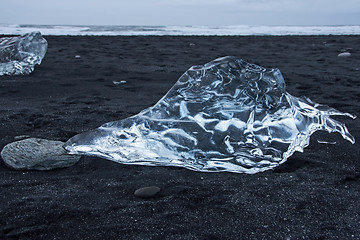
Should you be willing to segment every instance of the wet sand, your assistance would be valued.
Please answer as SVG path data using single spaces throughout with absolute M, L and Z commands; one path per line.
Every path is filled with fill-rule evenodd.
M 276 169 L 252 175 L 228 173 L 202 173 L 175 167 L 153 167 L 124 165 L 93 157 L 84 157 L 73 167 L 49 171 L 18 171 L 7 168 L 1 160 L 0 167 L 0 238 L 8 239 L 310 239 L 360 239 L 360 145 L 360 119 L 340 118 L 347 126 L 357 142 L 353 145 L 337 134 L 318 132 L 312 136 L 310 144 L 303 153 L 295 153 L 287 162 Z M 206 63 L 218 57 L 232 55 L 264 67 L 275 67 L 280 69 L 285 79 L 288 92 L 295 96 L 305 95 L 313 101 L 331 106 L 339 110 L 360 116 L 360 36 L 204 37 L 103 37 L 45 36 L 49 44 L 48 51 L 41 65 L 36 67 L 34 72 L 27 76 L 0 76 L 0 149 L 21 136 L 36 137 L 64 141 L 76 134 L 97 127 L 106 122 L 122 119 L 135 114 L 158 101 L 190 66 Z M 162 189 L 154 199 L 141 199 L 134 196 L 136 188 L 157 185 Z M 336 57 L 339 53 L 346 50 L 353 54 L 347 58 Z M 318 143 L 317 140 L 336 141 L 335 145 Z M 125 80 L 124 84 L 113 83 Z

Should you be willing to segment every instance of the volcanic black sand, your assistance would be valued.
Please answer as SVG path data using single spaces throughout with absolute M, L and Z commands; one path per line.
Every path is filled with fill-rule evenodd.
M 29 239 L 281 239 L 360 239 L 360 144 L 359 118 L 334 117 L 346 124 L 357 142 L 353 145 L 336 133 L 318 132 L 312 136 L 310 144 L 303 153 L 297 152 L 285 163 L 276 169 L 252 175 L 228 173 L 203 173 L 175 167 L 152 167 L 124 165 L 94 157 L 82 157 L 79 163 L 72 167 L 50 171 L 18 171 L 10 169 L 0 162 L 0 238 Z M 305 95 L 316 102 L 329 105 L 342 111 L 360 116 L 360 36 L 206 37 L 64 37 L 47 36 L 49 47 L 42 64 L 36 67 L 33 73 L 27 76 L 0 76 L 0 150 L 8 143 L 27 136 L 65 141 L 77 133 L 97 127 L 103 123 L 128 117 L 157 102 L 190 66 L 202 64 L 221 56 L 232 55 L 264 67 L 275 67 L 280 69 L 285 79 L 288 92 L 295 96 Z M 143 199 L 134 196 L 135 189 L 155 185 L 162 189 L 155 198 Z M 352 55 L 346 59 L 336 56 L 343 51 L 349 51 Z M 317 140 L 333 142 L 337 144 L 319 144 Z M 114 82 L 127 81 L 121 85 Z

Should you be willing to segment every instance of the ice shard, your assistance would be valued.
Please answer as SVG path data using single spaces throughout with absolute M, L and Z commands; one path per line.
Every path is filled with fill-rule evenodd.
M 0 38 L 0 75 L 14 75 L 27 74 L 31 73 L 34 69 L 35 64 L 40 64 L 47 50 L 47 42 L 42 36 L 40 32 L 32 32 L 21 36 L 13 37 L 8 37 Z
M 273 168 L 284 162 L 296 151 L 301 151 L 308 145 L 311 134 L 318 130 L 325 130 L 329 132 L 338 132 L 346 139 L 354 143 L 354 138 L 350 134 L 344 124 L 331 118 L 330 115 L 343 115 L 356 118 L 348 113 L 343 113 L 332 108 L 312 102 L 307 98 L 296 98 L 285 91 L 285 83 L 281 73 L 278 69 L 267 69 L 244 61 L 235 57 L 223 57 L 210 62 L 204 65 L 194 66 L 184 73 L 166 95 L 153 106 L 144 110 L 138 114 L 122 120 L 106 123 L 98 128 L 75 136 L 68 140 L 64 147 L 72 154 L 94 155 L 120 163 L 129 164 L 172 166 L 178 166 L 199 171 L 226 171 L 240 173 L 254 173 Z

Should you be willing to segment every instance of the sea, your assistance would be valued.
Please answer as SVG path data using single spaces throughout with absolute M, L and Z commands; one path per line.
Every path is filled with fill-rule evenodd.
M 360 35 L 360 25 L 347 25 L 325 26 L 261 26 L 255 25 L 213 26 L 106 26 L 54 25 L 42 25 L 20 24 L 0 24 L 0 35 L 19 35 L 35 31 L 39 31 L 44 35 L 80 35 L 113 36 L 142 36 L 146 35 L 163 36 L 234 36 L 259 35 L 260 36 L 271 35 L 275 35 L 279 36 L 284 35 Z

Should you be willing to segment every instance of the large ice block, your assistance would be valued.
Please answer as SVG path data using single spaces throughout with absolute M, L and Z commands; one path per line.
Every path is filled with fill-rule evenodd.
M 308 145 L 311 134 L 318 130 L 325 130 L 329 132 L 338 132 L 346 139 L 353 143 L 354 139 L 349 133 L 345 125 L 331 118 L 330 115 L 343 115 L 356 118 L 350 114 L 341 112 L 329 107 L 314 103 L 307 98 L 296 98 L 285 91 L 285 83 L 281 73 L 278 69 L 267 69 L 244 61 L 235 57 L 223 57 L 202 65 L 192 67 L 182 75 L 168 93 L 152 107 L 146 109 L 134 116 L 118 121 L 107 123 L 96 129 L 75 136 L 68 140 L 64 147 L 72 154 L 82 154 L 99 156 L 119 163 L 130 164 L 172 166 L 178 166 L 199 171 L 225 171 L 241 173 L 254 173 L 273 168 L 284 162 L 296 151 L 301 151 Z
M 32 32 L 21 36 L 13 37 L 8 37 L 0 38 L 0 75 L 13 75 L 28 74 L 34 70 L 35 64 L 40 64 L 47 50 L 48 45 L 46 40 L 42 36 L 40 32 Z

